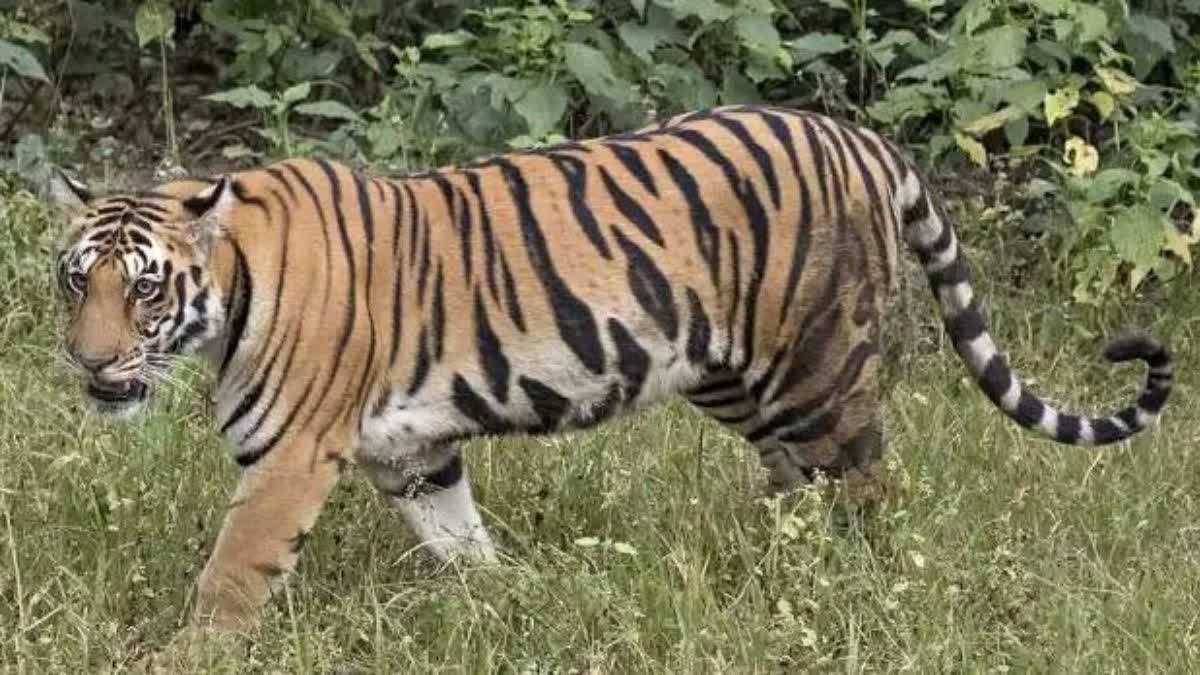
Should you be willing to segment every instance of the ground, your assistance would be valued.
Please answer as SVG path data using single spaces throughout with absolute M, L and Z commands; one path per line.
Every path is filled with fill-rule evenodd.
M 258 670 L 274 672 L 647 672 L 946 671 L 1195 672 L 1200 666 L 1200 429 L 1193 410 L 1200 345 L 1194 280 L 1161 286 L 1141 297 L 1084 309 L 1044 284 L 1007 282 L 1002 260 L 979 252 L 974 256 L 998 341 L 1041 394 L 1074 407 L 1102 411 L 1132 399 L 1145 376 L 1140 365 L 1111 368 L 1098 357 L 1105 337 L 1127 327 L 1145 327 L 1169 342 L 1178 356 L 1178 384 L 1160 425 L 1128 442 L 1101 451 L 1067 448 L 1033 438 L 997 413 L 971 383 L 932 319 L 934 306 L 920 280 L 907 286 L 888 339 L 886 396 L 890 500 L 871 521 L 838 529 L 831 498 L 813 490 L 784 501 L 767 499 L 749 446 L 678 403 L 587 432 L 551 438 L 475 441 L 466 452 L 478 497 L 506 560 L 498 569 L 442 568 L 417 552 L 401 521 L 354 470 L 348 473 L 302 555 L 299 573 L 271 606 L 257 641 L 209 666 L 233 672 L 247 659 Z M 123 669 L 166 643 L 185 619 L 188 592 L 211 544 L 237 473 L 215 433 L 201 372 L 181 373 L 139 424 L 122 426 L 93 419 L 59 348 L 57 302 L 50 275 L 57 228 L 44 208 L 8 189 L 0 204 L 0 671 L 47 672 Z

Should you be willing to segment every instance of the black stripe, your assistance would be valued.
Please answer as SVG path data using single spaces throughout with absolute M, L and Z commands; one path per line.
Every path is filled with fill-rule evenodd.
M 476 342 L 482 367 L 493 396 L 502 404 L 507 402 L 510 371 L 510 364 L 504 353 L 502 345 L 490 325 L 481 294 L 477 287 L 475 294 L 474 315 L 476 326 Z
M 837 412 L 826 410 L 806 424 L 783 433 L 779 436 L 779 440 L 785 443 L 809 443 L 822 439 L 836 429 L 839 417 Z
M 719 263 L 720 235 L 719 231 L 712 221 L 711 215 L 701 196 L 698 183 L 682 163 L 664 149 L 658 149 L 658 155 L 678 189 L 683 195 L 688 205 L 690 219 L 699 252 L 709 268 L 711 282 L 715 287 L 719 287 Z
M 623 324 L 611 317 L 608 321 L 608 328 L 616 349 L 618 362 L 617 367 L 625 381 L 623 396 L 625 401 L 633 401 L 639 395 L 650 367 L 650 358 L 648 354 L 636 341 Z
M 428 344 L 428 338 L 426 328 L 422 327 L 421 331 L 418 338 L 418 349 L 415 358 L 413 373 L 410 378 L 409 386 L 406 392 L 408 396 L 414 395 L 424 384 L 429 374 L 431 365 Z
M 805 136 L 809 152 L 812 156 L 814 169 L 820 190 L 824 212 L 827 219 L 833 216 L 833 210 L 830 197 L 827 163 L 824 145 L 811 126 L 806 116 L 801 118 L 801 127 Z
M 493 434 L 502 434 L 512 430 L 512 425 L 494 412 L 485 400 L 471 388 L 470 384 L 459 374 L 455 374 L 452 384 L 452 401 L 458 411 L 478 425 L 484 433 Z
M 345 317 L 336 347 L 332 354 L 344 354 L 354 329 L 357 316 L 356 286 L 356 267 L 353 249 L 342 208 L 341 186 L 334 168 L 324 159 L 318 158 L 314 160 L 327 178 L 331 193 L 329 201 L 333 209 L 347 269 L 348 280 L 346 292 Z M 329 394 L 336 379 L 338 369 L 330 368 L 328 377 L 317 398 L 318 402 L 324 402 Z M 346 379 L 352 382 L 352 377 Z
M 946 318 L 944 322 L 948 333 L 955 345 L 967 350 L 966 343 L 975 339 L 986 332 L 986 325 L 982 315 L 976 305 L 973 303 L 954 316 Z
M 458 215 L 457 222 L 460 239 L 460 255 L 462 259 L 464 279 L 470 283 L 473 275 L 472 247 L 473 229 L 473 222 L 471 208 L 464 193 L 455 187 L 455 200 L 458 207 Z
M 366 233 L 366 270 L 364 306 L 368 322 L 367 330 L 368 346 L 364 371 L 359 376 L 359 387 L 354 399 L 353 411 L 359 410 L 365 403 L 369 389 L 376 379 L 375 357 L 377 345 L 372 296 L 374 267 L 374 210 L 364 176 L 355 170 L 352 175 L 356 189 L 360 217 Z
M 611 260 L 612 254 L 598 223 L 589 205 L 587 194 L 587 165 L 576 157 L 565 155 L 550 155 L 555 167 L 560 171 L 567 185 L 567 199 L 575 219 L 588 239 L 604 259 Z
M 741 388 L 743 383 L 741 377 L 728 377 L 730 378 L 720 379 L 709 382 L 687 392 L 687 397 L 696 397 L 709 395 L 724 391 L 735 387 Z
M 529 400 L 540 421 L 540 426 L 532 431 L 541 432 L 549 432 L 557 429 L 570 407 L 569 400 L 547 385 L 535 379 L 524 376 L 520 376 L 517 381 L 519 386 Z
M 388 362 L 389 368 L 393 367 L 396 361 L 403 336 L 403 306 L 402 302 L 404 286 L 403 281 L 404 276 L 400 265 L 399 242 L 403 227 L 403 213 L 404 201 L 399 187 L 393 182 L 387 180 L 386 184 L 392 195 L 394 204 L 393 221 L 393 252 L 390 272 L 393 278 L 392 290 L 391 343 Z
M 881 194 L 874 175 L 864 160 L 861 153 L 844 125 L 830 121 L 833 131 L 830 135 L 839 141 L 839 147 L 844 144 L 851 156 L 859 173 L 859 177 L 866 189 L 870 203 L 871 222 L 869 229 L 872 235 L 884 277 L 884 285 L 890 285 L 892 274 L 890 266 L 886 264 L 886 244 L 884 238 L 884 225 L 886 219 L 883 213 L 884 205 L 881 198 Z
M 604 144 L 631 175 L 637 179 L 645 190 L 655 197 L 660 196 L 653 176 L 643 161 L 639 152 L 632 148 L 616 143 L 609 143 Z
M 227 303 L 226 317 L 231 317 L 229 336 L 226 343 L 224 355 L 218 373 L 218 378 L 222 380 L 229 365 L 242 340 L 249 314 L 253 293 L 253 285 L 247 260 L 241 247 L 236 240 L 230 240 L 235 257 L 234 281 L 230 299 Z
M 439 361 L 443 358 L 446 326 L 445 301 L 443 267 L 439 259 L 436 272 L 433 293 L 431 315 L 431 335 L 433 342 L 433 353 L 435 360 Z
M 670 283 L 651 258 L 617 229 L 613 227 L 613 236 L 627 258 L 627 280 L 635 298 L 655 322 L 669 340 L 674 341 L 678 335 L 679 318 Z
M 688 300 L 690 317 L 686 355 L 690 362 L 699 365 L 706 365 L 709 361 L 709 350 L 711 339 L 711 326 L 700 299 L 695 290 L 689 287 L 686 291 Z
M 1012 385 L 1013 377 L 1010 369 L 1004 359 L 997 353 L 988 362 L 983 371 L 977 378 L 978 385 L 985 395 L 998 407 L 1003 409 L 1002 398 Z
M 1056 439 L 1064 443 L 1073 445 L 1078 443 L 1081 436 L 1081 428 L 1080 417 L 1073 415 L 1060 415 L 1058 419 Z
M 723 115 L 718 114 L 711 117 L 712 120 L 732 133 L 742 145 L 746 148 L 764 176 L 768 186 L 768 191 L 773 205 L 777 210 L 780 206 L 780 189 L 774 166 L 769 153 L 757 142 L 740 121 Z
M 647 212 L 617 184 L 605 167 L 601 166 L 599 170 L 602 181 L 613 200 L 616 207 L 621 214 L 647 237 L 660 246 L 664 246 L 664 240 L 657 226 Z
M 484 258 L 488 288 L 494 302 L 499 302 L 499 287 L 496 276 L 497 272 L 498 252 L 491 221 L 489 205 L 483 196 L 478 174 L 473 171 L 465 172 L 469 188 L 479 206 L 480 212 L 480 225 L 481 239 L 483 240 Z
M 1115 424 L 1107 418 L 1094 418 L 1091 420 L 1094 440 L 1096 444 L 1105 444 L 1115 442 L 1126 438 L 1127 434 L 1123 431 Z
M 530 263 L 546 291 L 560 336 L 585 367 L 594 374 L 601 374 L 605 369 L 604 356 L 595 319 L 588 305 L 573 294 L 568 286 L 556 270 L 544 234 L 531 206 L 529 189 L 521 170 L 506 160 L 497 158 L 496 162 L 507 184 L 517 212 L 523 238 Z
M 506 309 L 513 324 L 523 333 L 527 331 L 514 280 L 505 256 L 501 255 L 500 260 Z

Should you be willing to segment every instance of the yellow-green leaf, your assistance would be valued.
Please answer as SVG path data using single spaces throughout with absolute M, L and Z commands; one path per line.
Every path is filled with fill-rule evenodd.
M 1102 120 L 1107 120 L 1111 115 L 1115 109 L 1115 100 L 1109 93 L 1102 91 L 1095 91 L 1090 96 L 1090 101 L 1100 114 Z
M 1107 67 L 1096 67 L 1095 70 L 1097 75 L 1106 89 L 1115 96 L 1123 96 L 1133 93 L 1136 89 L 1138 83 L 1132 76 L 1119 69 Z
M 978 117 L 968 124 L 963 127 L 964 131 L 970 134 L 978 136 L 1003 126 L 1013 119 L 1022 115 L 1021 110 L 1014 106 L 1008 106 L 999 110 Z
M 1052 126 L 1058 121 L 1067 117 L 1077 106 L 1079 102 L 1079 90 L 1074 88 L 1063 88 L 1047 94 L 1043 101 L 1043 108 L 1047 124 Z
M 987 153 L 985 147 L 978 141 L 956 130 L 953 135 L 957 145 L 973 162 L 982 167 L 986 166 L 987 158 Z

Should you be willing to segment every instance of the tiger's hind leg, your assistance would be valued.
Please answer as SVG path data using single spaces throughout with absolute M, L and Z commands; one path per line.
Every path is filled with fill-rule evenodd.
M 440 559 L 479 563 L 493 563 L 497 560 L 494 546 L 482 520 L 472 494 L 467 473 L 457 445 L 446 445 L 423 451 L 416 457 L 396 464 L 372 459 L 359 462 L 373 484 L 397 509 L 425 547 Z
M 781 492 L 816 481 L 819 474 L 830 480 L 840 480 L 852 504 L 869 508 L 882 498 L 882 455 L 884 444 L 880 407 L 879 370 L 879 317 L 872 287 L 865 286 L 858 295 L 842 301 L 850 307 L 831 306 L 820 316 L 816 317 L 788 348 L 771 359 L 769 364 L 739 374 L 726 371 L 711 375 L 686 395 L 691 402 L 717 420 L 738 431 L 757 448 L 773 491 Z

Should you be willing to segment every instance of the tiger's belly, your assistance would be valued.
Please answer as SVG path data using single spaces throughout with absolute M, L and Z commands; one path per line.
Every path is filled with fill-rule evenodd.
M 671 351 L 656 358 L 649 358 L 642 368 L 615 367 L 600 375 L 593 375 L 577 367 L 553 367 L 554 358 L 543 359 L 546 365 L 515 369 L 504 382 L 480 373 L 434 373 L 420 391 L 412 395 L 398 389 L 385 397 L 361 422 L 358 453 L 366 458 L 395 460 L 429 447 L 485 435 L 542 434 L 590 427 L 619 414 L 658 402 L 695 385 L 703 375 L 703 371 Z

